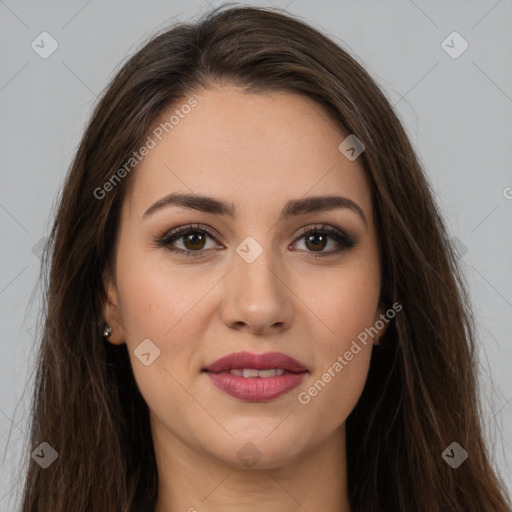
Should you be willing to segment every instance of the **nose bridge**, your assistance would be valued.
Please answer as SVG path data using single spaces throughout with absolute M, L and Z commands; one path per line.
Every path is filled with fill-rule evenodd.
M 237 256 L 234 263 L 235 267 L 234 269 L 241 292 L 241 297 L 245 296 L 247 305 L 250 306 L 251 298 L 255 301 L 260 301 L 263 297 L 268 303 L 283 292 L 279 289 L 284 285 L 278 277 L 278 273 L 282 267 L 275 256 L 273 249 L 269 246 L 270 242 L 267 243 L 265 248 L 261 245 L 252 237 L 249 237 L 236 248 Z
M 223 315 L 225 322 L 229 324 L 246 324 L 256 332 L 263 332 L 274 325 L 288 326 L 293 315 L 292 302 L 289 289 L 286 285 L 285 271 L 278 254 L 273 248 L 268 246 L 270 242 L 267 236 L 265 246 L 251 237 L 247 237 L 236 249 L 233 264 L 233 270 L 229 274 L 226 290 Z

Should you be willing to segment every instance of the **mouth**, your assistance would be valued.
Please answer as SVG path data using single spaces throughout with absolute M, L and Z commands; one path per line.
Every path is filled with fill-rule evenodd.
M 278 352 L 269 352 L 260 354 L 244 351 L 229 354 L 218 359 L 204 368 L 203 371 L 214 373 L 228 372 L 234 370 L 239 370 L 246 371 L 247 375 L 242 375 L 248 377 L 252 377 L 256 376 L 255 371 L 264 371 L 269 370 L 282 371 L 294 373 L 300 373 L 308 370 L 304 365 L 295 359 L 285 354 Z M 266 376 L 263 372 L 262 377 Z M 270 374 L 267 376 L 275 376 Z
M 251 368 L 232 368 L 232 369 L 219 372 L 211 372 L 219 375 L 226 374 L 236 375 L 235 376 L 247 378 L 268 378 L 282 375 L 286 373 L 301 373 L 299 372 L 290 372 L 282 368 L 261 369 Z
M 255 354 L 247 352 L 239 352 L 222 357 L 202 370 L 210 379 L 217 388 L 231 396 L 248 402 L 262 402 L 275 399 L 289 392 L 300 384 L 309 371 L 304 365 L 293 358 L 284 354 L 276 352 L 271 352 L 263 354 Z

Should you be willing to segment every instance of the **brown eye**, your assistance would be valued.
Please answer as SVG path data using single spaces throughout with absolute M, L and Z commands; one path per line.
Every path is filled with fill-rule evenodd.
M 351 237 L 347 235 L 342 231 L 336 228 L 329 226 L 323 225 L 320 227 L 315 227 L 306 229 L 302 231 L 296 243 L 300 240 L 304 239 L 304 245 L 309 257 L 322 257 L 335 255 L 345 250 L 350 249 L 355 246 L 356 241 Z M 335 242 L 335 248 L 330 250 L 325 250 L 331 240 Z
M 205 244 L 205 237 L 203 233 L 197 232 L 190 232 L 192 233 L 182 236 L 185 247 L 190 250 L 199 250 L 203 248 Z
M 329 226 L 323 225 L 320 227 L 316 227 L 304 229 L 296 240 L 295 244 L 304 239 L 305 251 L 309 257 L 317 257 L 332 256 L 351 248 L 355 245 L 356 241 L 339 229 Z M 205 227 L 199 227 L 199 225 L 177 227 L 172 230 L 156 241 L 160 246 L 165 248 L 172 252 L 180 254 L 187 257 L 204 255 L 207 249 L 218 248 L 219 246 L 214 244 L 213 247 L 206 247 L 209 238 L 216 242 L 215 234 Z M 326 250 L 332 242 L 335 242 L 334 248 Z M 178 242 L 182 244 L 182 248 L 178 246 Z
M 324 249 L 327 244 L 328 237 L 321 233 L 315 233 L 306 236 L 305 240 L 306 247 L 314 251 L 320 250 L 320 251 Z
M 209 238 L 216 242 L 215 236 L 208 229 L 190 225 L 176 228 L 164 235 L 161 239 L 157 240 L 158 245 L 167 249 L 172 252 L 178 253 L 187 256 L 200 256 L 208 249 L 218 247 L 216 243 L 210 247 L 206 247 Z M 181 247 L 177 244 L 180 243 Z

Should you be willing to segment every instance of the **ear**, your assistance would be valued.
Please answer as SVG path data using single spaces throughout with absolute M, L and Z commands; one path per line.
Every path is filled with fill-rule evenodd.
M 110 336 L 103 339 L 115 345 L 120 345 L 125 343 L 125 332 L 121 320 L 121 313 L 118 305 L 119 303 L 117 289 L 109 272 L 107 270 L 104 274 L 104 287 L 106 295 L 102 308 L 104 323 L 111 328 L 112 331 Z
M 385 333 L 388 327 L 390 319 L 385 315 L 384 311 L 384 306 L 380 300 L 379 305 L 376 315 L 374 325 L 377 330 L 378 330 L 378 334 L 375 335 L 373 343 L 375 345 L 380 345 L 380 340 Z

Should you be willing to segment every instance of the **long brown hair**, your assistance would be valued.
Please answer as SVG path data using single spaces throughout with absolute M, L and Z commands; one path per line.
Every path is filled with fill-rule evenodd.
M 383 272 L 382 301 L 386 306 L 398 302 L 403 307 L 373 352 L 368 379 L 361 398 L 347 420 L 348 494 L 353 512 L 508 511 L 510 499 L 492 467 L 484 438 L 477 382 L 474 327 L 465 283 L 429 184 L 403 128 L 385 96 L 365 70 L 339 46 L 301 20 L 273 9 L 233 7 L 216 9 L 196 23 L 178 24 L 152 37 L 117 73 L 96 105 L 67 177 L 44 257 L 45 306 L 32 407 L 30 451 L 45 441 L 60 454 L 46 470 L 30 458 L 23 494 L 22 512 L 88 512 L 95 511 L 152 512 L 156 501 L 158 481 L 147 406 L 136 386 L 125 344 L 116 347 L 103 339 L 102 305 L 106 299 L 103 277 L 112 270 L 121 203 L 136 170 L 131 171 L 100 199 L 97 192 L 140 146 L 165 110 L 188 95 L 216 84 L 235 84 L 251 92 L 282 91 L 300 94 L 319 103 L 345 133 L 355 134 L 366 146 L 361 158 L 371 186 Z M 455 440 L 470 456 L 455 470 L 440 455 Z

